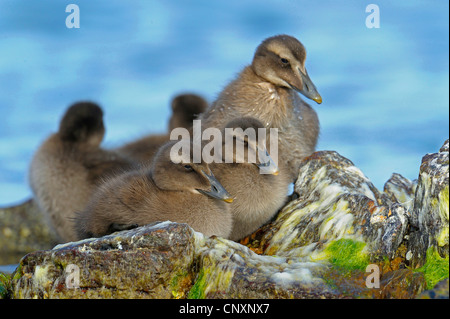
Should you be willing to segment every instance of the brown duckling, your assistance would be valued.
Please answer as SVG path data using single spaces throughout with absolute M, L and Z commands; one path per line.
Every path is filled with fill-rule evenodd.
M 99 106 L 90 102 L 79 102 L 68 108 L 60 123 L 58 132 L 50 136 L 39 148 L 32 159 L 29 171 L 29 181 L 35 200 L 42 211 L 47 214 L 49 223 L 59 237 L 61 242 L 74 241 L 77 237 L 73 229 L 73 222 L 74 212 L 84 209 L 93 191 L 102 180 L 103 176 L 134 166 L 131 161 L 115 153 L 99 148 L 105 132 L 103 121 L 103 112 Z
M 200 96 L 195 94 L 180 94 L 173 99 L 171 105 L 172 114 L 169 123 L 169 130 L 167 134 L 158 134 L 145 136 L 129 143 L 117 149 L 118 152 L 136 160 L 140 162 L 145 162 L 150 163 L 160 146 L 169 141 L 169 134 L 174 128 L 181 127 L 189 129 L 192 128 L 193 120 L 197 118 L 199 114 L 203 112 L 207 109 L 208 105 L 207 101 Z
M 233 229 L 229 237 L 233 240 L 238 240 L 252 233 L 270 220 L 286 202 L 288 193 L 288 187 L 291 181 L 285 166 L 277 167 L 275 159 L 271 159 L 266 149 L 266 139 L 258 133 L 258 129 L 264 129 L 264 125 L 259 120 L 249 117 L 245 117 L 229 121 L 224 129 L 235 129 L 235 138 L 244 142 L 245 151 L 244 162 L 237 154 L 237 147 L 233 149 L 233 163 L 225 163 L 225 156 L 222 163 L 215 163 L 210 165 L 217 178 L 232 196 L 234 201 L 229 205 L 233 216 Z M 248 152 L 258 153 L 257 159 L 254 163 L 248 161 Z M 252 129 L 256 134 L 251 138 L 244 133 L 248 129 Z M 224 150 L 221 154 L 226 155 Z
M 279 150 L 280 157 L 286 165 L 292 181 L 296 180 L 299 165 L 302 159 L 314 152 L 319 134 L 319 122 L 316 112 L 306 103 L 301 99 L 297 92 L 321 104 L 322 100 L 308 74 L 305 67 L 306 51 L 302 43 L 293 37 L 286 35 L 278 35 L 264 40 L 257 48 L 251 65 L 244 68 L 235 80 L 228 84 L 215 101 L 200 117 L 203 127 L 222 127 L 232 119 L 247 116 L 255 117 L 259 120 L 268 128 L 278 128 Z
M 231 232 L 232 224 L 232 217 L 226 202 L 232 201 L 231 197 L 223 187 L 214 177 L 207 163 L 192 163 L 192 146 L 189 154 L 179 154 L 174 157 L 171 151 L 176 142 L 172 141 L 163 145 L 155 156 L 151 166 L 119 175 L 108 180 L 100 187 L 84 211 L 78 214 L 76 221 L 75 228 L 79 238 L 94 237 L 102 236 L 115 231 L 145 225 L 153 222 L 169 220 L 173 222 L 186 223 L 195 230 L 207 236 L 215 235 L 227 238 Z M 187 143 L 192 144 L 187 140 L 183 140 Z

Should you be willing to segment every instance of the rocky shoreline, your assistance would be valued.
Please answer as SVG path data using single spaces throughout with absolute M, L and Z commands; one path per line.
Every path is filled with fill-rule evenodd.
M 20 206 L 0 210 L 0 264 L 15 263 L 24 255 L 12 276 L 0 275 L 0 298 L 274 298 L 448 298 L 449 232 L 449 144 L 448 139 L 439 151 L 423 157 L 418 180 L 412 181 L 394 173 L 382 192 L 378 190 L 351 161 L 332 151 L 316 152 L 303 161 L 294 190 L 298 197 L 290 201 L 279 213 L 273 221 L 239 243 L 217 237 L 207 238 L 184 224 L 164 222 L 116 233 L 100 238 L 54 246 L 55 239 L 32 200 Z

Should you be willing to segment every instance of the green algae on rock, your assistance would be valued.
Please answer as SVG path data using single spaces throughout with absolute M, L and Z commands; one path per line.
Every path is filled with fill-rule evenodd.
M 354 241 L 349 239 L 340 239 L 327 245 L 325 252 L 330 255 L 329 259 L 332 264 L 338 267 L 341 267 L 345 269 L 353 270 L 357 269 L 366 271 L 365 270 L 370 262 L 368 254 L 366 250 L 366 243 Z
M 424 274 L 426 282 L 426 288 L 431 289 L 439 282 L 449 277 L 449 258 L 448 254 L 445 258 L 442 258 L 434 247 L 430 247 L 427 251 L 426 256 L 426 261 L 424 265 L 415 270 Z

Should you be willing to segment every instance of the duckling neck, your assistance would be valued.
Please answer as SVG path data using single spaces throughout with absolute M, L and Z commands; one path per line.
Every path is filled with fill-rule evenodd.
M 282 127 L 289 119 L 290 115 L 293 111 L 295 106 L 295 95 L 298 94 L 291 89 L 277 86 L 269 82 L 255 73 L 251 66 L 247 66 L 241 73 L 238 78 L 229 85 L 224 91 L 219 99 L 225 98 L 230 105 L 242 114 L 259 118 L 267 127 Z

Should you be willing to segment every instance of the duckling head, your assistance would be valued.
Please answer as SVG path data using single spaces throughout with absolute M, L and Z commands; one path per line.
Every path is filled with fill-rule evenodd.
M 261 43 L 256 50 L 252 64 L 253 71 L 259 76 L 271 83 L 277 86 L 293 89 L 299 92 L 308 98 L 320 104 L 322 99 L 315 86 L 311 80 L 305 68 L 306 52 L 305 48 L 302 43 L 295 38 L 287 35 L 280 35 L 268 38 Z
M 259 168 L 261 174 L 267 174 L 278 175 L 279 172 L 278 167 L 267 151 L 266 144 L 266 132 L 267 130 L 263 123 L 255 118 L 251 117 L 241 117 L 232 120 L 225 125 L 225 134 L 230 136 L 226 137 L 222 149 L 225 155 L 226 162 L 229 162 L 228 156 L 232 155 L 232 163 L 242 163 L 239 165 L 254 165 Z M 225 143 L 232 138 L 233 140 L 233 148 L 231 154 Z M 239 145 L 244 145 L 240 149 Z
M 204 112 L 207 108 L 208 104 L 206 100 L 200 96 L 195 94 L 180 94 L 175 97 L 172 101 L 171 107 L 172 109 L 172 115 L 169 121 L 169 129 L 170 131 L 175 128 L 178 127 L 190 128 L 192 126 L 193 122 L 198 116 L 199 114 Z
M 175 191 L 188 191 L 197 194 L 206 195 L 213 198 L 222 200 L 229 203 L 233 201 L 232 197 L 214 176 L 208 164 L 203 161 L 199 163 L 194 163 L 192 155 L 193 148 L 191 141 L 172 141 L 163 145 L 155 156 L 151 172 L 151 176 L 157 187 L 164 190 Z M 178 143 L 185 147 L 189 146 L 189 152 L 178 152 L 182 149 Z
M 58 133 L 61 139 L 66 142 L 78 143 L 89 146 L 98 147 L 103 139 L 105 133 L 105 129 L 103 121 L 103 111 L 97 104 L 90 102 L 78 102 L 69 107 L 61 120 Z

